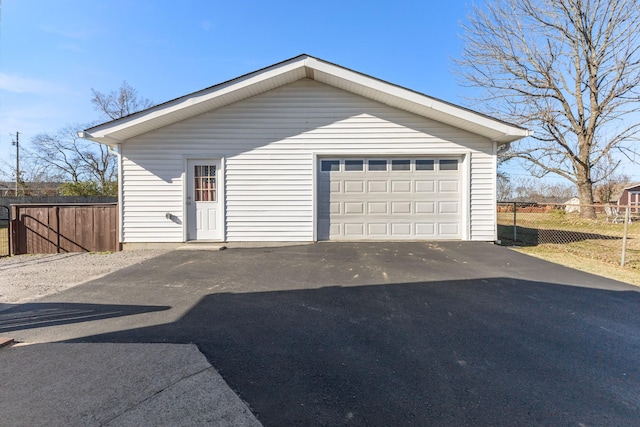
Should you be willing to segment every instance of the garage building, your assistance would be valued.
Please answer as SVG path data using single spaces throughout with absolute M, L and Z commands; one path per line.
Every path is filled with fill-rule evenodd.
M 197 241 L 427 240 L 471 240 L 490 241 L 496 239 L 496 157 L 498 148 L 530 134 L 525 129 L 307 55 L 302 55 L 129 116 L 87 129 L 80 136 L 110 146 L 119 156 L 120 241 L 126 246 Z

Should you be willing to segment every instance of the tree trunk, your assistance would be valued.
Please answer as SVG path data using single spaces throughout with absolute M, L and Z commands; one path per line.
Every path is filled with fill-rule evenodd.
M 596 213 L 594 205 L 593 188 L 593 183 L 590 176 L 590 172 L 589 168 L 578 164 L 577 171 L 577 181 L 578 195 L 581 207 L 580 208 L 580 216 L 583 218 L 596 219 Z

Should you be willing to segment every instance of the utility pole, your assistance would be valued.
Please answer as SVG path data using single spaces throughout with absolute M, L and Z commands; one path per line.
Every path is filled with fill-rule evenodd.
M 19 133 L 20 132 L 16 131 L 15 136 L 15 140 L 12 141 L 12 145 L 15 145 L 16 149 L 16 168 L 15 189 L 15 197 L 18 197 L 19 181 L 20 174 L 19 163 Z

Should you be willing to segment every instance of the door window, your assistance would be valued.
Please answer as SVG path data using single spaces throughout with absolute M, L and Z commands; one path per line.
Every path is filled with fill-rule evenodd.
M 195 201 L 216 201 L 216 165 L 194 165 L 194 183 Z

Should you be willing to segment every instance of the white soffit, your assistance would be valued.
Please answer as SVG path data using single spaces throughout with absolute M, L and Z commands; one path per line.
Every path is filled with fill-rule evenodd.
M 291 59 L 203 90 L 190 94 L 120 119 L 99 125 L 80 133 L 81 137 L 110 145 L 115 144 L 136 136 L 213 110 L 299 80 L 305 78 L 310 78 L 322 83 L 401 109 L 475 133 L 500 143 L 507 143 L 531 135 L 527 130 L 458 106 L 441 101 L 413 91 L 306 55 L 302 55 Z

